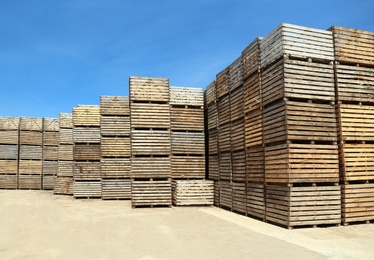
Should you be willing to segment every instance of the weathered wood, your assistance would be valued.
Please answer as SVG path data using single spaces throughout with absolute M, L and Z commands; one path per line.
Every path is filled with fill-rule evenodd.
M 18 172 L 18 160 L 7 160 L 1 159 L 0 162 L 0 174 L 17 174 Z
M 170 155 L 171 151 L 171 144 L 170 131 L 158 130 L 132 130 L 132 138 L 131 142 L 132 150 L 132 155 Z
M 244 117 L 244 103 L 243 86 L 241 85 L 242 86 L 238 87 L 230 92 L 230 120 L 233 121 L 240 119 Z
M 43 118 L 43 131 L 46 132 L 58 132 L 60 127 L 59 119 L 57 118 Z
M 220 205 L 220 183 L 218 181 L 214 181 L 214 206 L 219 207 Z
M 57 146 L 43 146 L 43 155 L 42 159 L 45 160 L 53 160 L 57 161 L 59 157 L 59 147 Z
M 0 144 L 11 144 L 18 145 L 19 141 L 19 137 L 18 130 L 0 130 Z
M 246 192 L 247 198 L 246 203 L 247 201 L 247 215 L 250 216 L 256 217 L 260 219 L 265 219 L 265 186 L 261 183 L 247 183 L 247 188 Z
M 230 91 L 232 91 L 237 88 L 243 85 L 243 73 L 242 62 L 242 58 L 240 55 L 231 65 L 230 63 L 230 68 L 228 74 L 228 82 Z
M 22 174 L 18 176 L 19 180 L 19 181 L 18 185 L 19 189 L 28 189 L 41 190 L 42 186 L 42 180 L 41 175 L 24 175 Z
M 131 139 L 127 137 L 101 137 L 101 156 L 104 157 L 127 157 L 131 156 Z
M 19 158 L 22 159 L 27 159 L 42 160 L 42 156 L 43 152 L 42 146 L 28 145 L 21 145 L 20 147 L 20 151 Z
M 74 180 L 73 182 L 73 177 L 55 177 L 54 186 L 54 194 L 61 195 L 73 195 L 74 190 L 73 188 Z
M 232 210 L 233 203 L 232 196 L 233 196 L 232 185 L 233 184 L 228 181 L 220 181 L 220 207 L 223 207 L 227 209 Z
M 100 114 L 102 115 L 106 115 L 129 116 L 130 114 L 129 97 L 127 96 L 100 96 Z
M 43 175 L 52 175 L 56 176 L 58 173 L 58 161 L 43 161 Z
M 147 207 L 156 206 L 171 206 L 172 204 L 171 181 L 170 177 L 169 179 L 132 179 L 131 183 L 132 187 L 132 197 L 131 201 L 132 203 L 132 207 L 147 206 Z
M 21 117 L 20 120 L 20 124 L 19 129 L 22 131 L 35 131 L 42 132 L 43 130 L 43 118 L 25 117 Z
M 52 132 L 44 132 L 43 135 L 43 145 L 46 146 L 58 146 L 60 141 L 59 132 L 55 131 L 50 131 Z
M 74 107 L 72 115 L 73 115 L 73 125 L 76 126 L 94 126 L 99 127 L 100 125 L 100 107 L 96 105 L 78 105 L 78 107 Z
M 249 111 L 245 116 L 245 145 L 247 148 L 255 146 L 258 146 L 263 144 L 263 112 L 261 108 L 259 106 L 259 108 Z
M 73 132 L 73 139 L 74 143 L 100 143 L 100 138 L 101 136 L 100 131 L 100 127 L 74 127 Z
M 61 128 L 59 134 L 59 143 L 62 144 L 73 144 L 73 129 L 71 128 Z
M 59 148 L 59 160 L 62 161 L 73 161 L 73 155 L 74 145 L 66 144 L 60 144 L 58 150 Z
M 257 182 L 259 183 L 264 182 L 265 178 L 265 158 L 264 149 L 262 145 L 257 145 L 259 146 L 253 146 L 246 149 L 246 167 L 247 181 L 252 182 Z
M 131 157 L 131 177 L 134 178 L 170 178 L 171 174 L 171 157 Z
M 169 102 L 170 98 L 169 89 L 169 79 L 165 78 L 156 78 L 146 77 L 130 76 L 129 82 L 130 92 L 130 101 L 146 101 L 165 102 Z
M 73 153 L 73 159 L 77 161 L 83 160 L 100 161 L 101 157 L 101 148 L 100 144 L 74 144 Z
M 102 198 L 103 200 L 116 199 L 131 199 L 131 180 L 129 179 L 103 179 L 101 183 L 102 187 Z
M 214 196 L 213 193 L 214 186 L 213 181 L 205 180 L 172 180 L 172 197 L 173 205 L 178 206 L 204 205 L 208 206 L 209 205 L 213 205 Z
M 101 198 L 101 181 L 74 181 L 74 182 L 73 186 L 74 190 L 73 194 L 75 198 Z
M 32 174 L 41 175 L 42 173 L 42 161 L 40 160 L 19 160 L 19 174 Z
M 262 91 L 261 78 L 261 74 L 257 72 L 246 78 L 246 79 L 243 84 L 243 93 L 244 97 L 243 98 L 244 112 L 246 113 L 253 110 L 254 109 L 258 109 L 262 104 Z
M 206 105 L 209 105 L 215 102 L 216 100 L 216 81 L 214 80 L 206 87 L 205 96 L 205 101 Z
M 180 87 L 170 86 L 170 104 L 173 105 L 200 106 L 202 109 L 204 105 L 204 93 L 202 88 Z
M 59 125 L 60 129 L 63 128 L 73 128 L 73 122 L 72 113 L 60 113 L 59 116 Z
M 140 103 L 131 103 L 131 128 L 170 128 L 170 104 Z
M 219 156 L 219 179 L 228 181 L 232 180 L 232 161 L 231 154 L 230 152 L 226 152 L 224 153 L 220 153 Z
M 204 112 L 203 108 L 193 107 L 189 107 L 185 108 L 185 107 L 172 106 L 170 110 L 171 110 L 171 119 L 170 117 L 171 123 L 171 130 L 187 130 L 200 131 L 204 131 Z
M 29 145 L 37 145 L 41 146 L 43 142 L 43 133 L 38 131 L 20 131 L 19 140 L 19 144 L 24 145 L 22 144 Z
M 101 172 L 102 178 L 130 178 L 131 174 L 131 159 L 129 158 L 102 158 L 101 161 Z
M 175 155 L 171 155 L 171 177 L 175 179 L 176 178 L 192 178 L 201 179 L 205 178 L 205 156 L 187 156 L 183 155 L 179 156 Z
M 130 136 L 130 117 L 128 116 L 101 116 L 101 128 L 100 126 L 102 136 Z
M 237 151 L 232 153 L 232 180 L 236 182 L 246 182 L 246 155 L 245 150 L 241 150 L 243 151 Z
M 254 73 L 258 72 L 260 68 L 260 45 L 262 38 L 258 37 L 247 46 L 242 52 L 242 62 L 243 78 L 246 78 Z
M 15 174 L 0 174 L 0 189 L 17 189 L 17 175 Z
M 207 120 L 208 128 L 209 130 L 213 129 L 217 129 L 218 123 L 218 113 L 217 104 L 215 103 L 211 103 L 213 104 L 208 105 L 207 110 Z
M 8 117 L 0 116 L 0 130 L 10 131 L 13 130 L 19 130 L 20 120 L 20 118 L 18 117 Z
M 223 96 L 229 93 L 229 76 L 230 66 L 227 67 L 216 75 L 216 79 L 215 83 L 216 89 L 216 98 L 217 100 Z
M 200 132 L 174 132 L 174 130 L 171 134 L 171 148 L 172 154 L 198 154 L 202 155 L 205 154 L 205 137 L 204 133 Z
M 208 135 L 208 149 L 209 155 L 216 154 L 218 154 L 218 131 L 215 129 L 211 129 L 213 130 L 209 130 Z
M 241 183 L 233 182 L 232 185 L 232 193 L 233 191 L 232 198 L 232 210 L 239 213 L 246 214 L 247 209 L 246 196 L 247 198 L 246 189 L 246 183 Z
M 55 175 L 44 175 L 43 173 L 42 182 L 42 190 L 53 190 L 54 188 L 54 181 Z
M 245 134 L 246 130 L 245 127 L 245 123 L 244 118 L 241 118 L 233 122 L 231 122 L 230 127 L 230 131 L 231 139 L 230 137 L 231 146 L 231 150 L 233 151 L 244 150 L 245 148 Z
M 215 180 L 219 180 L 219 162 L 218 155 L 209 155 L 208 160 L 209 160 L 208 165 L 208 179 Z
M 227 124 L 230 120 L 230 99 L 229 95 L 227 95 L 218 100 L 217 104 L 218 112 L 218 124 L 220 125 Z
M 0 145 L 0 158 L 1 160 L 12 159 L 17 160 L 18 158 L 18 145 Z
M 74 163 L 73 167 L 74 181 L 87 180 L 101 180 L 100 162 L 74 162 Z
M 57 176 L 62 177 L 73 177 L 73 161 L 58 161 L 58 171 Z
M 218 140 L 219 153 L 224 152 L 231 151 L 231 124 L 229 123 L 222 125 L 219 127 Z

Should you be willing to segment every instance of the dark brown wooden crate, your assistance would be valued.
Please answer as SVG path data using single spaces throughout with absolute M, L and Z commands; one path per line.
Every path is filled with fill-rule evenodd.
M 58 146 L 60 141 L 59 132 L 55 131 L 57 132 L 50 131 L 52 132 L 44 132 L 43 135 L 43 145 L 46 146 Z
M 232 198 L 232 210 L 239 213 L 246 214 L 247 209 L 246 196 L 247 198 L 246 191 L 246 183 L 241 183 L 233 182 L 232 185 L 232 193 L 233 191 Z
M 240 119 L 244 117 L 244 103 L 243 86 L 240 86 L 230 92 L 230 120 L 233 121 Z
M 245 124 L 244 117 L 233 122 L 232 121 L 230 125 L 231 143 L 231 150 L 233 151 L 244 150 L 245 148 Z
M 165 102 L 169 102 L 170 98 L 169 89 L 169 79 L 165 78 L 159 78 L 143 77 L 131 76 L 129 80 L 130 92 L 130 101 L 148 101 Z
M 123 115 L 130 116 L 129 98 L 128 96 L 100 96 L 100 114 L 103 115 L 112 115 L 125 116 Z
M 252 110 L 247 113 L 246 112 L 245 121 L 245 145 L 247 148 L 255 146 L 263 145 L 263 115 L 262 110 L 261 108 L 257 108 Z M 285 118 L 280 117 L 282 118 L 276 120 L 281 120 Z
M 226 152 L 224 153 L 220 153 L 219 156 L 219 179 L 222 180 L 227 181 L 231 181 L 232 179 L 232 161 L 231 154 L 230 152 Z
M 212 180 L 219 180 L 219 162 L 218 155 L 209 155 L 208 160 L 209 160 L 208 165 L 208 178 Z
M 262 145 L 258 145 L 260 146 L 255 146 L 247 148 L 246 151 L 246 167 L 247 181 L 252 182 L 257 182 L 262 183 L 265 179 L 265 158 L 264 149 Z
M 222 207 L 226 209 L 232 210 L 233 202 L 233 197 L 232 183 L 231 183 L 227 181 L 220 181 L 220 207 Z
M 262 104 L 262 93 L 261 78 L 261 74 L 257 72 L 248 77 L 244 82 L 243 86 L 244 98 L 244 109 L 246 113 L 254 109 L 258 109 Z
M 231 151 L 231 124 L 229 123 L 225 123 L 227 124 L 222 125 L 219 127 L 218 140 L 219 152 L 224 152 Z
M 217 129 L 218 123 L 218 113 L 217 104 L 215 103 L 211 103 L 213 104 L 208 105 L 207 110 L 207 119 L 208 129 Z
M 242 52 L 242 60 L 243 74 L 243 78 L 246 78 L 254 73 L 259 71 L 260 67 L 260 45 L 262 38 L 258 37 L 247 46 Z
M 237 151 L 232 153 L 232 180 L 235 182 L 246 182 L 246 155 L 245 150 L 241 150 L 243 151 Z
M 210 155 L 213 154 L 218 154 L 218 130 L 214 129 L 215 130 L 211 129 L 213 130 L 209 130 L 208 135 L 208 152 Z
M 218 112 L 218 124 L 221 125 L 228 123 L 230 120 L 230 115 L 231 117 L 230 110 L 230 99 L 229 95 L 227 95 L 218 100 L 217 104 Z
M 263 183 L 247 183 L 247 214 L 248 216 L 252 216 L 260 219 L 264 219 L 265 217 L 265 187 Z
M 176 178 L 182 178 L 201 179 L 205 178 L 205 156 L 189 156 L 183 155 L 179 156 L 175 155 L 171 155 L 171 177 L 175 179 Z

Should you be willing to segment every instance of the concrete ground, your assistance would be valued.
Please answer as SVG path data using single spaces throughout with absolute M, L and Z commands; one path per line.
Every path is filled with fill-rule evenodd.
M 268 224 L 214 207 L 194 207 L 148 208 L 132 209 L 130 201 L 77 200 L 67 196 L 54 196 L 51 192 L 41 191 L 0 190 L 0 259 L 304 259 L 374 259 L 374 224 L 369 224 L 344 227 L 314 228 L 289 230 Z

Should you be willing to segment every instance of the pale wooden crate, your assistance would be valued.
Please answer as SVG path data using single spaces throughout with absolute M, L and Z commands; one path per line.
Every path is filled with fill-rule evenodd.
M 51 175 L 56 176 L 58 173 L 58 161 L 43 161 L 43 175 Z
M 42 179 L 41 175 L 26 175 L 20 174 L 18 177 L 18 188 L 20 189 L 24 189 L 41 190 L 42 188 Z
M 204 112 L 203 108 L 197 107 L 187 107 L 189 108 L 175 106 L 171 106 L 170 111 L 171 109 L 171 119 L 170 117 L 171 123 L 171 130 L 185 130 L 200 131 L 204 131 Z
M 100 126 L 102 136 L 130 136 L 130 117 L 128 116 L 101 116 L 101 128 Z
M 266 69 L 262 71 L 261 81 L 262 83 L 262 103 L 264 106 L 282 98 L 292 98 L 331 101 L 329 102 L 335 101 L 335 92 L 334 69 L 332 64 L 323 64 L 311 62 L 287 59 L 288 58 L 282 58 Z
M 259 71 L 261 66 L 260 61 L 261 63 L 260 56 L 260 45 L 262 38 L 263 37 L 258 37 L 249 44 L 242 52 L 242 68 L 243 78 L 246 78 Z
M 245 123 L 244 118 L 241 118 L 233 122 L 232 121 L 230 125 L 230 129 L 231 141 L 230 139 L 231 145 L 231 151 L 245 150 Z
M 218 144 L 220 154 L 222 152 L 232 151 L 231 150 L 231 124 L 229 123 L 225 123 L 227 124 L 222 125 L 219 127 L 218 138 Z
M 17 189 L 17 175 L 15 174 L 1 174 L 0 172 L 0 189 Z
M 214 182 L 209 180 L 172 180 L 172 197 L 173 205 L 178 206 L 184 206 L 201 205 L 208 206 L 213 205 L 214 197 Z
M 217 104 L 215 103 L 211 103 L 213 104 L 208 105 L 207 110 L 207 121 L 208 129 L 216 129 L 218 126 L 218 111 Z
M 205 104 L 208 105 L 209 105 L 215 102 L 216 100 L 216 82 L 215 80 L 208 84 L 205 91 Z
M 8 131 L 13 130 L 19 130 L 20 118 L 18 117 L 10 117 L 0 116 L 0 130 L 4 130 Z
M 41 175 L 42 173 L 42 161 L 40 160 L 21 160 L 23 159 L 19 160 L 19 170 L 18 168 L 19 174 L 23 174 L 27 175 L 30 174 L 37 175 Z
M 74 145 L 70 144 L 60 144 L 58 148 L 59 150 L 59 160 L 64 161 L 72 161 L 73 159 L 73 155 Z
M 231 91 L 230 96 L 230 120 L 233 121 L 240 119 L 244 117 L 244 102 L 243 87 L 242 85 Z
M 373 106 L 368 105 L 348 104 L 337 104 L 338 125 L 339 129 L 339 136 L 342 141 L 353 141 L 357 142 L 368 141 L 374 141 L 374 111 Z
M 63 128 L 73 128 L 73 122 L 72 113 L 60 113 L 59 116 L 59 125 L 60 129 Z
M 374 103 L 374 68 L 368 68 L 349 65 L 337 64 L 335 65 L 336 71 L 336 81 L 337 97 L 336 97 L 338 101 L 345 101 L 349 102 L 353 101 L 358 102 L 367 102 Z
M 246 149 L 246 170 L 247 180 L 248 182 L 252 182 L 263 183 L 265 179 L 265 159 L 264 148 L 261 144 L 257 146 L 253 146 Z
M 317 29 L 296 25 L 282 23 L 261 40 L 260 46 L 261 52 L 261 66 L 264 68 L 276 60 L 286 55 L 297 58 L 305 59 L 309 58 L 323 62 L 334 61 L 334 49 L 332 33 L 330 31 Z
M 130 94 L 130 101 L 146 101 L 165 102 L 169 102 L 170 98 L 169 89 L 169 78 L 156 78 L 148 77 L 130 76 L 129 82 Z
M 58 161 L 58 171 L 57 176 L 62 177 L 73 177 L 73 166 L 74 162 L 72 161 Z
M 102 179 L 101 186 L 102 184 L 102 199 L 104 200 L 117 199 L 131 199 L 131 179 Z
M 59 157 L 59 147 L 57 146 L 43 146 L 43 152 L 42 159 L 45 160 L 49 161 L 47 160 L 53 161 L 51 160 L 57 161 Z
M 0 174 L 17 174 L 18 172 L 18 160 L 16 159 L 12 160 L 0 159 Z
M 171 178 L 171 157 L 131 157 L 131 177 L 134 178 Z
M 100 125 L 100 107 L 97 105 L 78 105 L 78 107 L 74 107 L 72 115 L 73 115 L 73 125 L 76 126 L 94 126 L 99 127 Z
M 213 154 L 218 154 L 218 133 L 217 129 L 213 129 L 208 131 L 208 152 L 211 156 Z
M 299 183 L 339 183 L 339 164 L 338 145 L 320 144 L 300 144 L 292 143 L 290 144 L 283 144 L 271 146 L 265 148 L 265 181 L 268 183 L 282 183 L 286 184 Z
M 355 143 L 355 144 L 343 143 L 339 145 L 340 151 L 340 178 L 343 183 L 355 181 L 369 181 L 374 180 L 374 144 Z
M 29 145 L 37 145 L 41 146 L 43 142 L 43 133 L 38 131 L 22 131 L 21 129 L 19 137 L 19 144 L 24 145 L 22 144 Z
M 59 134 L 59 143 L 62 144 L 72 144 L 74 143 L 73 138 L 73 129 L 71 128 L 61 128 Z
M 194 106 L 195 106 L 203 108 L 204 106 L 204 92 L 202 88 L 184 87 L 174 86 L 170 86 L 170 105 Z
M 100 161 L 101 157 L 101 148 L 100 144 L 74 144 L 73 153 L 73 159 L 78 161 L 82 160 L 99 161 Z
M 55 175 L 44 175 L 43 173 L 42 180 L 42 190 L 54 190 L 54 181 Z
M 58 176 L 60 177 L 55 177 L 54 182 L 54 194 L 57 195 L 73 195 L 74 189 L 73 191 L 73 186 L 74 182 L 73 177 L 68 177 Z
M 101 156 L 104 157 L 127 157 L 131 156 L 131 139 L 128 137 L 101 137 Z
M 100 133 L 100 127 L 74 127 L 73 132 L 73 139 L 74 143 L 93 143 L 100 143 L 101 134 Z
M 0 130 L 0 144 L 11 144 L 18 145 L 19 141 L 19 135 L 18 130 Z
M 171 158 L 171 177 L 175 179 L 178 178 L 184 178 L 186 179 L 190 178 L 192 179 L 196 178 L 197 179 L 201 179 L 205 178 L 205 156 L 190 156 L 182 155 L 178 156 L 176 155 L 172 155 Z
M 73 169 L 74 181 L 93 180 L 101 180 L 101 166 L 100 162 L 79 162 L 75 161 L 73 165 Z
M 247 183 L 246 191 L 247 199 L 247 216 L 255 217 L 259 219 L 264 220 L 265 216 L 265 187 L 263 183 L 253 183 L 249 182 L 251 183 Z
M 132 197 L 131 201 L 132 203 L 132 207 L 141 207 L 164 206 L 172 206 L 171 178 L 166 179 L 132 179 L 131 183 L 132 187 Z
M 132 155 L 169 155 L 171 152 L 171 142 L 170 131 L 160 130 L 132 130 L 132 138 L 131 143 Z
M 263 111 L 261 107 L 257 108 L 250 111 L 245 115 L 245 145 L 247 148 L 250 147 L 261 145 L 263 144 Z
M 217 104 L 218 114 L 218 122 L 219 126 L 227 123 L 230 121 L 230 117 L 231 115 L 230 110 L 231 112 L 230 105 L 230 99 L 229 95 L 227 95 L 218 100 Z
M 133 102 L 131 105 L 131 128 L 170 128 L 170 104 L 140 103 Z
M 28 145 L 20 145 L 19 156 L 20 159 L 41 160 L 42 160 L 43 152 L 43 148 L 42 146 Z
M 129 158 L 102 158 L 101 161 L 101 172 L 102 178 L 130 178 L 131 174 L 131 159 Z
M 217 101 L 219 99 L 223 96 L 228 94 L 229 92 L 229 78 L 230 66 L 227 67 L 216 75 L 216 97 Z
M 232 201 L 233 197 L 232 183 L 228 181 L 221 181 L 219 182 L 220 192 L 219 190 L 220 198 L 220 207 L 225 209 L 232 210 L 233 200 Z
M 27 117 L 21 117 L 20 120 L 20 124 L 19 129 L 22 131 L 35 131 L 42 132 L 43 130 L 43 118 Z
M 172 131 L 171 136 L 171 148 L 172 154 L 198 154 L 202 155 L 205 154 L 205 134 L 202 132 L 178 132 Z
M 237 151 L 232 153 L 232 180 L 235 182 L 246 182 L 246 155 L 245 150 L 240 150 L 242 151 Z
M 232 179 L 232 161 L 231 152 L 225 152 L 219 154 L 219 162 L 218 160 L 219 166 L 219 180 L 227 181 L 231 181 Z
M 50 131 L 52 132 L 44 132 L 43 135 L 43 145 L 46 146 L 58 146 L 60 142 L 60 137 L 59 132 L 55 131 Z
M 237 212 L 242 214 L 246 214 L 247 208 L 247 200 L 246 183 L 244 182 L 232 182 L 232 211 Z
M 121 116 L 129 116 L 130 114 L 129 97 L 127 96 L 100 96 L 100 114 L 103 115 L 109 115 L 114 116 L 112 115 Z
M 58 132 L 60 127 L 59 118 L 43 118 L 43 131 L 46 132 Z
M 101 198 L 101 181 L 74 181 L 73 188 L 74 190 L 73 194 L 74 198 Z
M 261 74 L 259 73 L 254 73 L 245 80 L 243 84 L 244 100 L 244 112 L 246 113 L 252 111 L 252 110 L 260 108 L 262 104 L 262 91 L 261 78 Z
M 344 225 L 354 222 L 368 222 L 374 220 L 374 183 L 363 183 L 361 184 L 355 184 L 343 185 L 341 186 L 342 192 L 342 221 Z
M 275 223 L 284 227 L 289 228 L 300 226 L 337 225 L 341 224 L 341 190 L 340 186 L 292 187 L 277 185 L 266 185 L 266 222 Z
M 333 34 L 335 55 L 335 59 L 339 62 L 344 62 L 348 63 L 361 64 L 365 66 L 370 66 L 374 65 L 374 32 L 367 31 L 350 28 L 339 26 L 333 26 L 329 29 Z
M 288 101 L 281 100 L 273 105 L 264 109 L 263 114 L 263 135 L 264 143 L 268 144 L 287 141 L 314 141 L 337 142 L 338 138 L 337 124 L 335 108 L 335 104 L 325 104 L 308 102 Z
M 9 159 L 17 160 L 18 158 L 18 145 L 0 145 L 0 159 L 4 160 Z
M 230 68 L 228 72 L 228 83 L 230 91 L 230 92 L 239 87 L 242 86 L 243 82 L 243 71 L 242 62 L 242 58 L 240 55 L 231 65 L 230 63 Z

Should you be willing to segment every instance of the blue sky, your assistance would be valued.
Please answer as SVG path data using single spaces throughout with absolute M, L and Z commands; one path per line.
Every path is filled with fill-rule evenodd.
M 216 74 L 236 59 L 247 45 L 258 36 L 264 36 L 282 22 L 291 23 L 321 29 L 327 29 L 333 25 L 338 25 L 360 29 L 374 31 L 374 0 L 345 1 L 341 0 L 299 1 L 281 0 L 276 1 L 258 0 L 193 0 L 188 1 L 176 0 L 34 0 L 0 0 L 0 116 L 19 116 L 58 117 L 58 112 L 71 112 L 71 108 L 79 104 L 99 104 L 99 95 L 128 95 L 128 80 L 130 75 L 141 76 L 168 77 L 171 85 L 181 86 L 204 87 L 214 79 Z

